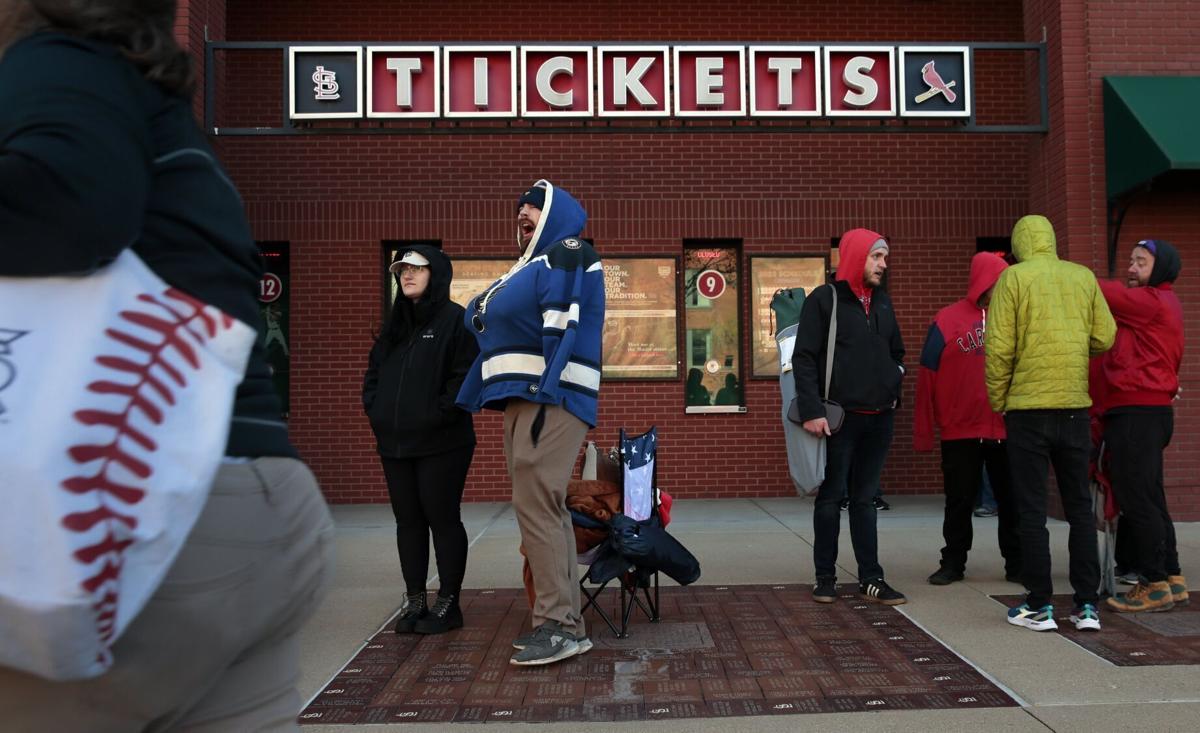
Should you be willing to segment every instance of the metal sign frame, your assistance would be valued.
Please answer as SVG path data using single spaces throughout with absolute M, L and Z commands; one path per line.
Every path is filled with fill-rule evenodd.
M 312 120 L 290 119 L 291 48 L 318 47 L 336 51 L 405 45 L 361 42 L 346 42 L 313 44 L 284 42 L 207 42 L 205 46 L 204 123 L 206 131 L 213 136 L 344 135 L 373 134 L 415 135 L 568 133 L 572 134 L 691 133 L 901 133 L 1046 134 L 1049 130 L 1048 65 L 1046 42 L 978 42 L 945 44 L 968 48 L 972 90 L 974 86 L 975 51 L 1037 52 L 1038 69 L 1039 121 L 1028 124 L 977 124 L 974 104 L 968 118 L 880 117 L 859 120 L 827 116 L 796 119 L 794 124 L 782 124 L 779 117 L 718 116 L 618 118 L 609 114 L 586 119 L 575 118 L 570 125 L 555 125 L 553 120 L 516 118 L 517 92 L 513 90 L 514 112 L 489 116 L 495 125 L 462 124 L 462 117 L 450 114 L 444 104 L 441 119 L 384 120 L 363 115 L 354 119 L 355 127 L 344 126 L 349 118 L 332 121 L 343 126 L 316 126 Z M 217 93 L 216 53 L 243 50 L 279 50 L 284 64 L 279 126 L 257 127 L 217 127 L 215 120 Z M 855 44 L 917 49 L 935 45 L 928 42 Z M 515 65 L 518 43 L 508 44 L 487 44 L 487 49 L 512 49 Z M 819 47 L 846 46 L 844 42 L 805 42 Z M 596 48 L 609 48 L 625 44 L 595 42 Z M 428 45 L 459 49 L 470 47 L 447 43 Z M 764 44 L 749 42 L 740 45 L 747 48 Z M 714 119 L 725 122 L 728 126 L 713 126 Z M 738 42 L 706 45 L 739 46 Z M 635 45 L 677 45 L 650 42 Z M 448 73 L 443 57 L 442 74 Z M 365 72 L 360 75 L 360 83 L 365 83 Z M 360 100 L 364 100 L 365 90 L 360 92 Z M 749 72 L 743 60 L 743 73 Z

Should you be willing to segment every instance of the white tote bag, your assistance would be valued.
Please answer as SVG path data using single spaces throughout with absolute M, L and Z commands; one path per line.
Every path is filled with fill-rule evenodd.
M 0 278 L 0 664 L 58 681 L 98 676 L 112 666 L 111 647 L 161 582 L 200 513 L 226 444 L 234 394 L 256 335 L 252 328 L 166 284 L 128 249 L 113 264 L 87 277 Z

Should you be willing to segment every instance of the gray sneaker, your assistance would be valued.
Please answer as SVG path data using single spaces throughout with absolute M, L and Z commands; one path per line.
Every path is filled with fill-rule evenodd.
M 512 643 L 513 648 L 519 650 L 523 650 L 533 642 L 536 632 L 536 630 L 515 638 Z M 579 647 L 578 654 L 584 654 L 590 651 L 594 646 L 589 636 L 585 635 L 581 637 L 578 636 L 574 637 Z
M 547 621 L 537 628 L 529 638 L 525 647 L 514 654 L 509 661 L 512 665 L 529 666 L 549 664 L 580 654 L 580 645 L 573 635 L 563 631 L 560 624 L 554 621 Z

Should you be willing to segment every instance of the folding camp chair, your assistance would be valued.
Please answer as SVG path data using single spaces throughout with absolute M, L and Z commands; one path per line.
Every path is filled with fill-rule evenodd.
M 585 599 L 581 610 L 594 609 L 617 638 L 625 638 L 632 613 L 635 606 L 641 610 L 651 622 L 659 621 L 659 573 L 637 568 L 613 552 L 610 543 L 606 542 L 577 557 L 579 564 L 588 566 L 588 571 L 580 575 L 580 590 Z M 658 515 L 657 486 L 657 430 L 653 427 L 645 433 L 631 437 L 621 430 L 618 449 L 622 490 L 622 513 L 639 522 Z M 600 605 L 600 595 L 614 579 L 618 583 L 620 603 L 616 620 Z M 593 564 L 608 563 L 609 571 L 601 581 L 589 586 L 589 577 L 594 577 Z M 617 572 L 613 572 L 615 562 Z
M 1100 592 L 1102 596 L 1115 596 L 1115 555 L 1117 527 L 1119 522 L 1119 509 L 1112 490 L 1110 479 L 1107 472 L 1105 443 L 1101 442 L 1094 462 L 1091 467 L 1091 489 L 1093 506 L 1098 528 L 1103 532 L 1104 538 L 1099 550 L 1100 554 L 1101 580 Z

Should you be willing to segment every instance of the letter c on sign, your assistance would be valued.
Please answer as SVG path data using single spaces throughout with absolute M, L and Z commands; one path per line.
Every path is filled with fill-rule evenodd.
M 557 107 L 568 107 L 572 104 L 573 96 L 573 89 L 569 89 L 565 92 L 557 92 L 552 86 L 553 79 L 560 74 L 573 74 L 573 59 L 563 56 L 557 56 L 547 60 L 539 69 L 536 76 L 536 87 L 539 94 L 547 104 Z
M 878 96 L 878 83 L 868 75 L 875 63 L 872 58 L 861 56 L 855 56 L 848 61 L 843 71 L 843 81 L 850 88 L 843 97 L 844 103 L 856 107 L 865 108 L 874 102 Z

